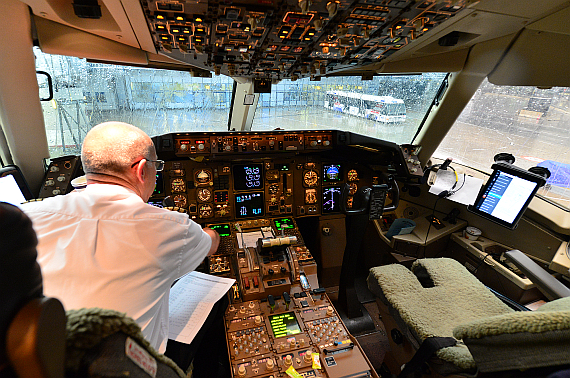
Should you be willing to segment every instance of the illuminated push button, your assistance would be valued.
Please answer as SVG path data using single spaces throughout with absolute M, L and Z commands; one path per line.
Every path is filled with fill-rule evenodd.
M 245 377 L 247 372 L 245 367 L 244 365 L 240 365 L 238 369 L 238 376 L 241 377 Z
M 266 362 L 266 369 L 269 370 L 273 370 L 274 366 L 274 361 L 272 359 L 268 359 Z
M 291 355 L 287 355 L 284 360 L 284 362 L 285 366 L 289 366 L 292 365 L 292 357 Z

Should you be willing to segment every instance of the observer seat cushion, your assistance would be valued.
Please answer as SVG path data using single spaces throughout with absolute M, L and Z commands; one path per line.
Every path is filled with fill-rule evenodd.
M 428 337 L 453 337 L 453 329 L 460 324 L 499 315 L 507 314 L 514 312 L 495 296 L 475 277 L 457 261 L 447 258 L 415 260 L 411 270 L 399 264 L 395 264 L 371 268 L 368 280 L 369 289 L 396 311 L 405 324 L 421 342 Z M 466 346 L 461 343 L 453 347 L 443 348 L 436 352 L 437 357 L 462 369 L 470 369 L 475 367 L 475 362 Z
M 492 372 L 508 370 L 564 365 L 570 364 L 570 296 L 547 303 L 534 312 L 515 312 L 491 317 L 484 319 L 476 319 L 457 326 L 453 331 L 454 337 L 463 339 L 464 343 L 468 346 L 481 372 Z

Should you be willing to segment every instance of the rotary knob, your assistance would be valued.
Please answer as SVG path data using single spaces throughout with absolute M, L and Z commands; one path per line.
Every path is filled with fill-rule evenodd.
M 205 147 L 203 143 L 200 143 L 200 145 L 199 143 L 197 147 L 199 151 L 200 149 L 201 151 L 204 150 Z
M 188 149 L 188 145 L 187 144 L 183 144 L 180 146 L 180 150 L 182 151 L 186 151 Z
M 255 324 L 259 325 L 259 323 L 260 325 L 262 321 L 261 316 L 257 315 L 256 317 L 255 315 Z
M 306 363 L 310 363 L 312 360 L 312 353 L 309 351 L 308 351 L 304 354 L 304 358 L 303 358 Z
M 287 355 L 284 360 L 284 362 L 285 366 L 289 366 L 292 365 L 292 357 L 291 355 Z
M 329 146 L 330 145 L 330 141 L 326 140 L 324 141 L 323 142 L 324 147 L 325 146 Z
M 317 146 L 317 142 L 315 141 L 311 141 L 310 144 L 311 147 L 316 147 Z
M 231 146 L 230 145 L 226 145 L 225 148 L 226 151 L 230 151 L 231 150 Z
M 238 376 L 241 377 L 245 377 L 247 372 L 247 371 L 244 365 L 240 365 L 238 369 Z
M 296 346 L 296 340 L 294 336 L 290 341 L 290 346 L 291 348 L 295 348 Z
M 328 316 L 332 316 L 334 314 L 334 310 L 332 306 L 328 306 L 326 311 L 326 315 Z
M 274 367 L 274 363 L 273 359 L 268 359 L 266 362 L 266 369 L 268 370 L 272 370 Z

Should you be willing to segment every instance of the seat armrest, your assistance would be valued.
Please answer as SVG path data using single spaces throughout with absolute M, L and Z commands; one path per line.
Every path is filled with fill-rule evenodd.
M 504 253 L 504 256 L 522 271 L 538 288 L 548 299 L 553 300 L 570 296 L 570 289 L 564 285 L 522 252 L 518 250 L 513 250 Z

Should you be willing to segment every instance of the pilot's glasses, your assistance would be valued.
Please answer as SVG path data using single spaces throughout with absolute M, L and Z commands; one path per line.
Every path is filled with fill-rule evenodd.
M 150 162 L 155 164 L 155 167 L 156 171 L 162 171 L 164 167 L 165 162 L 162 160 L 152 160 L 146 159 L 147 162 Z M 133 167 L 141 161 L 143 159 L 140 159 L 131 165 L 131 169 Z

